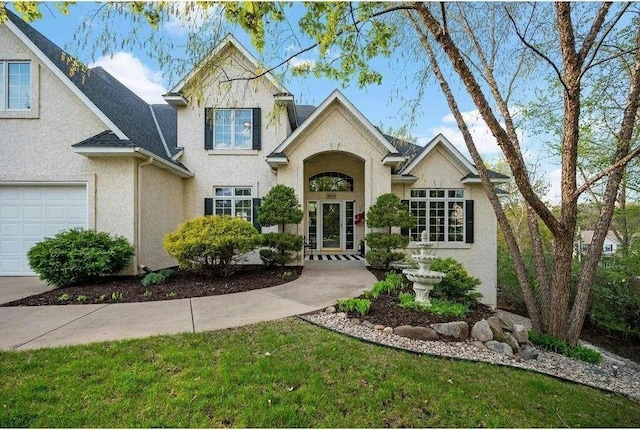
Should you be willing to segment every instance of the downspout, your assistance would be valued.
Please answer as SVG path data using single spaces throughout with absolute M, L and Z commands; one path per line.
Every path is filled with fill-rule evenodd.
M 142 229 L 142 203 L 141 205 L 142 197 L 142 168 L 146 166 L 151 165 L 154 161 L 152 157 L 147 158 L 149 159 L 137 165 L 137 191 L 136 201 L 137 209 L 137 217 L 136 224 L 137 222 L 136 235 L 136 250 L 134 258 L 134 265 L 136 273 L 137 273 L 139 269 L 143 267 L 140 263 L 142 259 L 141 257 Z

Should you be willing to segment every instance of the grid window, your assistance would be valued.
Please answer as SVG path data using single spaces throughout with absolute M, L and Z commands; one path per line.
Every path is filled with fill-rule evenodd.
M 419 241 L 422 231 L 427 230 L 429 241 L 434 242 L 464 242 L 464 189 L 443 190 L 411 189 L 410 211 L 416 220 L 416 226 L 410 230 L 411 240 Z
M 251 109 L 216 109 L 214 117 L 214 147 L 217 149 L 251 149 L 253 140 L 253 115 Z
M 253 211 L 251 193 L 251 187 L 214 187 L 214 215 L 229 215 L 243 218 L 252 223 L 252 215 Z
M 326 192 L 340 191 L 353 192 L 354 181 L 351 176 L 338 172 L 321 172 L 309 178 L 309 191 L 316 192 L 321 192 L 328 191 Z
M 0 61 L 0 110 L 29 110 L 31 107 L 31 64 L 28 62 L 18 62 Z

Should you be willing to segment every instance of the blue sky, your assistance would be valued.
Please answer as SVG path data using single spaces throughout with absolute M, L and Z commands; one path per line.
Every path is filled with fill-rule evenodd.
M 86 16 L 98 9 L 95 3 L 81 2 L 70 8 L 70 14 L 66 16 L 57 11 L 52 4 L 41 8 L 45 18 L 30 24 L 55 43 L 80 57 L 83 62 L 103 67 L 149 103 L 163 103 L 161 96 L 176 82 L 169 82 L 164 71 L 159 68 L 157 63 L 142 50 L 135 47 L 127 47 L 123 50 L 115 50 L 103 58 L 95 53 L 80 50 L 78 42 L 73 39 Z M 336 88 L 340 89 L 351 102 L 375 125 L 398 128 L 409 123 L 407 110 L 402 110 L 403 101 L 397 95 L 399 89 L 405 98 L 410 98 L 416 91 L 412 85 L 397 79 L 400 71 L 410 74 L 416 69 L 410 64 L 403 63 L 400 55 L 391 58 L 375 60 L 375 68 L 383 73 L 383 84 L 360 89 L 355 83 L 343 88 L 339 82 L 311 77 L 301 78 L 289 77 L 285 85 L 296 97 L 296 103 L 318 105 Z M 436 82 L 432 81 L 423 98 L 422 105 L 416 114 L 409 132 L 418 138 L 418 144 L 425 144 L 438 133 L 443 133 L 464 155 L 468 154 L 460 133 Z M 494 139 L 478 115 L 468 97 L 460 97 L 459 107 L 464 112 L 477 145 L 488 161 L 500 155 Z M 185 32 L 178 21 L 166 23 L 162 31 L 177 44 L 184 43 Z M 559 193 L 559 173 L 558 168 L 547 163 L 544 167 L 552 188 L 548 196 L 553 201 Z M 258 57 L 247 35 L 240 28 L 231 31 L 247 49 Z M 538 147 L 525 136 L 523 145 L 534 157 Z M 301 56 L 297 61 L 311 60 L 313 53 Z

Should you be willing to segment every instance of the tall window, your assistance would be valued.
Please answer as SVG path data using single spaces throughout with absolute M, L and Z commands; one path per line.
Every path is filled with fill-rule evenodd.
M 214 215 L 230 215 L 243 218 L 252 223 L 252 191 L 251 187 L 214 187 Z
M 251 109 L 216 109 L 214 120 L 214 149 L 251 149 L 253 138 L 252 132 L 253 128 L 253 117 Z
M 353 191 L 353 179 L 351 176 L 337 172 L 324 172 L 312 176 L 309 180 L 309 191 L 317 192 L 320 191 L 346 191 L 350 192 Z
M 31 64 L 26 62 L 0 61 L 0 110 L 29 110 L 31 107 Z
M 416 219 L 416 225 L 410 232 L 412 240 L 418 241 L 423 230 L 427 230 L 429 241 L 436 242 L 464 242 L 464 189 L 452 189 L 448 190 L 440 189 L 435 190 L 421 189 L 411 189 L 410 211 Z

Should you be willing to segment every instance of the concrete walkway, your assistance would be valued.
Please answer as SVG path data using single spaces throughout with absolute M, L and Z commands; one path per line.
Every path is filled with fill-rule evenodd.
M 19 350 L 142 337 L 164 334 L 174 334 L 186 332 L 201 332 L 240 326 L 277 319 L 318 310 L 335 303 L 336 299 L 356 296 L 372 286 L 376 279 L 365 267 L 305 267 L 300 277 L 292 282 L 269 288 L 233 294 L 141 303 L 129 303 L 97 305 L 72 305 L 29 307 L 0 307 L 0 349 Z M 46 285 L 34 278 L 0 278 L 0 304 L 48 290 Z

